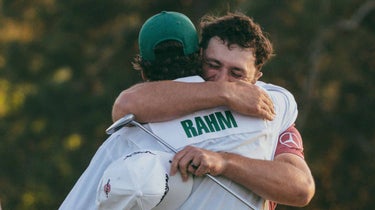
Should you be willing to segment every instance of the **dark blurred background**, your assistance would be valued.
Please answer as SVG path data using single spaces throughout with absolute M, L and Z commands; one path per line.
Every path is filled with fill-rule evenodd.
M 263 80 L 285 87 L 293 93 L 299 106 L 299 115 L 296 125 L 303 137 L 306 157 L 316 181 L 316 193 L 310 205 L 302 209 L 338 209 L 345 210 L 374 208 L 375 180 L 372 176 L 375 172 L 374 138 L 375 76 L 375 1 L 357 0 L 290 0 L 286 1 L 224 0 L 166 0 L 162 1 L 140 0 L 0 0 L 0 199 L 4 210 L 24 210 L 57 209 L 88 164 L 95 151 L 107 137 L 104 131 L 111 123 L 111 110 L 113 102 L 120 92 L 141 80 L 139 73 L 132 69 L 131 62 L 137 51 L 137 35 L 141 25 L 148 17 L 163 10 L 172 10 L 186 13 L 196 25 L 204 14 L 222 15 L 229 11 L 240 11 L 252 17 L 268 32 L 276 50 L 276 56 L 264 68 Z M 280 205 L 278 209 L 297 209 Z

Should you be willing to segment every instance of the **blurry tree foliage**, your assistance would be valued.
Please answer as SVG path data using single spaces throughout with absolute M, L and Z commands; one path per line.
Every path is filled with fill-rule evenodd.
M 96 150 L 107 137 L 104 131 L 111 123 L 111 111 L 113 102 L 120 92 L 141 80 L 139 73 L 132 69 L 131 62 L 137 51 L 137 35 L 141 25 L 148 17 L 163 10 L 172 10 L 186 13 L 196 25 L 205 13 L 220 15 L 228 11 L 241 11 L 254 18 L 268 33 L 274 44 L 276 56 L 264 68 L 264 80 L 285 87 L 293 93 L 299 106 L 299 117 L 296 123 L 303 137 L 306 157 L 316 181 L 316 195 L 307 209 L 370 209 L 374 207 L 375 182 L 370 176 L 375 173 L 375 157 L 372 149 L 375 145 L 375 132 L 372 124 L 375 118 L 375 37 L 375 0 L 301 0 L 279 1 L 211 0 L 203 1 L 181 0 L 61 0 L 0 0 L 0 198 L 3 209 L 24 210 L 57 209 L 88 164 Z M 277 209 L 295 209 L 280 205 Z

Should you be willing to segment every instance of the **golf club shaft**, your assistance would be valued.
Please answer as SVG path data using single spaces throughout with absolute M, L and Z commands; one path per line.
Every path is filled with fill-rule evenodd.
M 205 174 L 205 175 L 220 186 L 224 189 L 242 202 L 247 206 L 254 210 L 256 209 L 252 204 L 248 202 L 240 196 L 223 184 L 217 179 L 211 175 L 209 174 Z M 158 136 L 152 132 L 136 121 L 134 120 L 130 121 L 130 123 L 138 127 L 153 137 L 162 144 L 175 153 L 179 152 L 172 146 L 166 142 Z
M 166 142 L 158 136 L 156 135 L 152 132 L 136 121 L 134 120 L 133 120 L 129 123 L 138 127 L 156 139 L 162 144 L 175 153 L 179 152 L 172 146 Z
M 247 201 L 239 195 L 237 194 L 213 176 L 209 174 L 204 174 L 213 181 L 220 186 L 225 190 L 231 194 L 246 205 L 247 206 L 251 208 L 253 210 L 257 209 L 256 208 L 256 207 Z

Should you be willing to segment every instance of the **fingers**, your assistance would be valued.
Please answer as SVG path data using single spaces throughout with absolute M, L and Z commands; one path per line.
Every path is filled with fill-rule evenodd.
M 274 106 L 273 102 L 266 92 L 262 91 L 262 97 L 260 97 L 261 102 L 260 103 L 260 109 L 259 113 L 261 116 L 262 117 L 268 120 L 273 120 L 274 116 L 275 118 L 275 113 Z
M 188 166 L 188 172 L 192 174 L 196 175 L 198 174 L 195 174 L 198 169 L 200 166 L 199 162 L 198 164 L 194 164 L 192 160 L 191 162 Z
M 228 90 L 231 90 L 226 105 L 231 109 L 245 115 L 250 116 L 256 117 L 268 120 L 274 120 L 275 114 L 273 102 L 267 92 L 261 88 L 259 86 L 242 81 L 237 81 L 234 88 Z
M 189 174 L 193 174 L 197 176 L 201 176 L 205 174 L 210 172 L 207 162 L 204 160 L 203 156 L 204 150 L 202 149 L 190 146 L 188 146 L 182 150 L 175 155 L 172 161 L 170 174 L 173 176 L 174 175 L 179 171 L 181 175 L 183 181 L 187 181 L 189 176 Z
M 172 176 L 176 174 L 179 171 L 184 182 L 185 181 L 188 179 L 188 168 L 190 160 L 188 161 L 186 161 L 187 158 L 185 157 L 186 151 L 182 150 L 175 155 L 172 161 L 170 173 Z
M 267 97 L 263 97 L 262 99 L 261 97 L 255 106 L 251 114 L 248 114 L 255 117 L 257 117 L 268 120 L 273 120 L 275 116 L 275 113 L 273 103 L 269 101 Z
M 210 169 L 207 164 L 203 163 L 201 163 L 196 169 L 193 173 L 194 175 L 198 176 L 202 176 L 206 174 L 210 174 Z
M 195 170 L 197 170 L 199 168 L 199 164 L 190 163 L 190 166 Z
M 261 115 L 263 115 L 263 117 L 267 120 L 273 120 L 275 116 L 275 113 L 273 103 L 271 102 L 266 101 L 264 105 L 262 106 L 261 111 Z

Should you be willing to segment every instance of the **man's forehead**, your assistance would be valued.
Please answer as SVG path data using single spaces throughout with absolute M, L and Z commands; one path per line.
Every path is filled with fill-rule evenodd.
M 209 44 L 206 49 L 203 49 L 202 54 L 203 52 L 203 57 L 206 59 L 224 61 L 237 63 L 240 62 L 250 63 L 255 62 L 255 58 L 254 56 L 253 49 L 251 48 L 242 48 L 239 46 L 235 44 L 231 45 L 228 47 L 225 42 L 216 39 L 209 42 Z
M 207 48 L 211 45 L 221 45 L 225 46 L 230 50 L 237 49 L 245 51 L 254 51 L 254 48 L 251 47 L 247 48 L 241 46 L 235 43 L 230 43 L 229 45 L 228 41 L 224 40 L 217 36 L 215 36 L 211 38 L 208 43 Z

